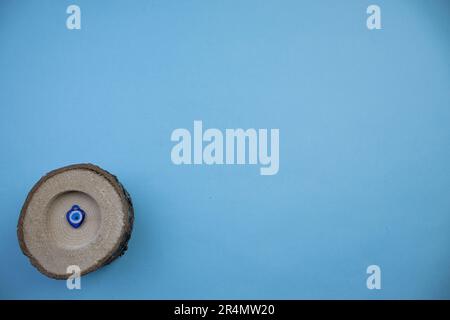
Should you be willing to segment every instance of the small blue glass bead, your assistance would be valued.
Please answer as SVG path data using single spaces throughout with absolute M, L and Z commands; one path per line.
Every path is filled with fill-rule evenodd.
M 71 209 L 66 213 L 66 218 L 69 224 L 74 228 L 79 228 L 83 222 L 85 218 L 85 212 L 77 205 L 73 205 Z

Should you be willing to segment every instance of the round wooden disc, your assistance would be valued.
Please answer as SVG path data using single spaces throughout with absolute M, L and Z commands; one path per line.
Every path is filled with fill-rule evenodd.
M 115 176 L 97 166 L 90 164 L 77 164 L 54 170 L 43 177 L 38 181 L 29 193 L 21 211 L 17 229 L 20 246 L 23 252 L 40 272 L 52 278 L 59 279 L 66 279 L 71 275 L 67 273 L 68 266 L 75 265 L 79 267 L 82 275 L 89 273 L 111 262 L 125 252 L 132 230 L 134 215 L 133 208 L 130 196 Z

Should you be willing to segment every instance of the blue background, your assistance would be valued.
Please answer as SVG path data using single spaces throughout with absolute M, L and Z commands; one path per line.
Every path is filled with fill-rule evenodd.
M 155 1 L 0 1 L 0 179 L 0 298 L 313 298 L 450 298 L 450 66 L 450 4 L 445 1 Z M 118 175 L 134 199 L 136 218 L 135 227 L 127 254 L 98 272 L 82 277 L 82 290 L 68 291 L 64 282 L 48 279 L 33 268 L 17 246 L 16 221 L 27 193 L 40 176 L 57 167 L 80 162 L 93 162 Z M 259 176 L 259 166 L 175 166 L 170 160 L 171 132 L 178 127 L 192 130 L 193 120 L 202 120 L 205 128 L 280 128 L 280 172 L 274 176 Z M 366 7 L 374 2 L 381 7 L 382 30 L 369 31 L 366 26 Z M 66 29 L 66 7 L 72 3 L 81 6 L 82 30 Z M 382 269 L 382 290 L 366 289 L 366 268 L 375 263 Z

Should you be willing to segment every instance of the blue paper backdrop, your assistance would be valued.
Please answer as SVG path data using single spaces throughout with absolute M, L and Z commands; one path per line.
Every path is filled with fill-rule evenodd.
M 450 298 L 450 42 L 449 1 L 237 1 L 0 1 L 0 254 L 0 298 L 289 298 Z M 49 280 L 32 267 L 19 249 L 16 234 L 17 217 L 28 191 L 44 173 L 63 165 L 91 161 L 118 175 L 133 197 L 136 215 L 135 227 L 128 253 L 114 263 L 82 279 L 82 290 L 67 291 L 64 281 Z M 171 132 L 178 127 L 192 129 L 193 120 L 202 120 L 206 128 L 280 128 L 280 172 L 274 176 L 259 176 L 259 166 L 174 166 L 170 160 Z M 366 26 L 366 7 L 374 2 L 381 7 L 382 30 L 369 31 Z M 66 29 L 66 7 L 72 3 L 81 6 L 82 30 Z M 382 290 L 366 289 L 366 268 L 375 263 L 382 269 Z

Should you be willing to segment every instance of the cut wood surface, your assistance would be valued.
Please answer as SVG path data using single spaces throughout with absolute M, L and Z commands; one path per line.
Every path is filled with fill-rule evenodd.
M 40 179 L 29 192 L 21 211 L 17 229 L 19 243 L 23 252 L 40 272 L 52 278 L 59 279 L 67 279 L 70 275 L 66 272 L 69 266 L 75 265 L 79 267 L 82 275 L 96 270 L 108 264 L 125 252 L 131 235 L 133 225 L 134 215 L 131 197 L 115 176 L 93 164 L 75 164 L 51 171 Z M 83 221 L 78 225 L 68 221 L 72 209 L 85 213 Z

